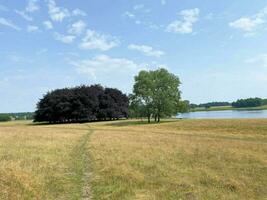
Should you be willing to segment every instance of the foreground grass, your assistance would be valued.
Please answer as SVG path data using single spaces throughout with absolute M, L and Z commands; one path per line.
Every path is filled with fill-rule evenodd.
M 196 108 L 190 110 L 191 112 L 204 111 L 217 111 L 232 110 L 242 110 L 240 111 L 245 110 L 267 110 L 267 105 L 262 105 L 264 106 L 252 107 L 236 108 L 235 108 L 231 106 L 213 106 L 209 108 L 202 107 Z
M 244 120 L 180 120 L 164 121 L 160 124 L 150 124 L 138 121 L 124 121 L 66 125 L 49 125 L 35 126 L 28 122 L 18 122 L 0 123 L 0 199 L 69 199 L 90 199 L 101 200 L 108 199 L 112 200 L 129 199 L 153 200 L 186 199 L 266 199 L 267 193 L 266 187 L 267 183 L 267 120 L 262 119 Z
M 92 182 L 92 189 L 93 199 L 149 199 L 229 199 L 266 199 L 267 193 L 267 120 L 182 120 L 178 121 L 149 125 L 130 121 L 111 123 L 102 123 L 93 125 L 95 130 L 90 140 L 93 173 Z
M 37 199 L 81 199 L 83 192 L 84 173 L 86 161 L 85 155 L 88 155 L 86 144 L 89 136 L 88 127 L 81 125 L 67 125 L 35 126 L 22 122 L 11 122 L 0 124 L 0 199 L 20 200 Z

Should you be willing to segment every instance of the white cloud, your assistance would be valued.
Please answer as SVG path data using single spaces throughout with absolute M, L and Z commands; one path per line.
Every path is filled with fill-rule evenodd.
M 200 10 L 197 8 L 193 8 L 195 9 L 182 10 L 179 14 L 182 18 L 182 20 L 176 20 L 172 22 L 167 26 L 166 31 L 176 33 L 186 34 L 194 32 L 193 31 L 193 25 L 198 21 Z
M 53 29 L 53 25 L 50 21 L 46 20 L 48 21 L 44 21 L 43 24 L 47 30 Z
M 0 25 L 6 26 L 18 31 L 22 30 L 21 29 L 21 28 L 16 25 L 11 21 L 8 20 L 4 18 L 0 18 Z
M 72 43 L 76 37 L 72 35 L 65 35 L 57 33 L 54 33 L 54 38 L 59 41 L 63 43 L 68 44 Z
M 79 35 L 85 31 L 86 27 L 87 26 L 85 22 L 81 20 L 78 21 L 72 24 L 68 31 L 68 33 L 76 35 Z
M 86 60 L 74 61 L 70 61 L 70 64 L 76 67 L 77 71 L 80 73 L 86 74 L 95 79 L 99 76 L 103 77 L 104 76 L 110 76 L 111 74 L 116 75 L 121 73 L 125 74 L 129 74 L 129 72 L 134 72 L 138 71 L 139 67 L 139 65 L 134 62 L 134 61 L 123 58 L 113 58 L 106 55 L 99 55 L 91 59 Z
M 55 1 L 53 0 L 48 0 L 48 7 L 50 18 L 54 21 L 60 22 L 64 20 L 64 18 L 69 17 L 70 15 L 70 13 L 68 9 L 59 7 L 57 6 Z
M 29 0 L 28 3 L 28 4 L 25 9 L 25 11 L 30 12 L 34 12 L 39 10 L 39 6 L 37 4 L 38 0 Z
M 162 0 L 160 1 L 162 5 L 165 5 L 166 4 L 166 0 Z
M 80 48 L 85 49 L 98 49 L 102 51 L 106 51 L 117 46 L 119 46 L 119 42 L 118 39 L 109 35 L 102 34 L 97 32 L 93 30 L 87 30 L 86 36 L 83 39 L 81 45 L 80 43 Z
M 24 19 L 28 21 L 33 21 L 33 18 L 27 13 L 31 13 L 39 10 L 39 6 L 37 4 L 38 0 L 28 0 L 28 3 L 24 10 L 15 10 L 13 11 Z
M 143 4 L 140 4 L 136 5 L 132 8 L 135 10 L 140 10 L 144 8 L 144 5 Z
M 126 16 L 131 19 L 134 19 L 135 18 L 135 14 L 132 13 L 128 11 L 127 10 L 124 14 L 124 16 Z
M 245 62 L 249 64 L 253 64 L 254 65 L 267 67 L 267 54 L 262 54 L 258 55 L 252 58 L 246 60 Z
M 132 44 L 127 47 L 132 50 L 136 50 L 142 53 L 147 56 L 158 57 L 162 56 L 163 54 L 164 56 L 164 52 L 162 51 L 156 50 L 149 46 L 144 45 L 140 45 Z
M 131 11 L 127 11 L 123 13 L 123 16 L 128 18 L 130 20 L 137 25 L 142 25 L 152 29 L 157 29 L 159 26 L 155 24 L 151 21 L 148 19 L 146 15 L 150 12 L 151 12 L 151 9 L 144 6 L 144 4 L 138 4 L 132 7 Z
M 240 29 L 244 31 L 252 31 L 259 25 L 260 25 L 264 23 L 264 20 L 260 18 L 251 19 L 251 18 L 244 17 L 242 18 L 241 18 L 235 21 L 229 23 L 230 27 L 237 28 L 235 29 Z
M 69 11 L 68 9 L 61 7 L 57 6 L 55 1 L 53 0 L 47 0 L 48 4 L 48 10 L 50 17 L 53 21 L 60 22 L 64 20 L 66 18 L 73 16 L 85 16 L 87 15 L 86 12 L 79 9 L 74 9 L 73 11 Z
M 21 56 L 13 53 L 8 55 L 7 54 L 7 59 L 12 62 L 21 63 L 32 63 L 33 61 L 33 60 L 26 58 L 23 56 Z
M 39 31 L 39 27 L 38 26 L 28 25 L 27 27 L 27 31 L 31 33 L 32 32 L 38 32 Z
M 79 9 L 75 9 L 72 11 L 72 15 L 75 16 L 86 16 L 87 15 L 86 12 Z
M 28 21 L 33 21 L 33 18 L 23 11 L 15 10 L 13 11 L 24 19 Z
M 265 23 L 266 21 L 265 19 L 267 15 L 267 7 L 266 7 L 259 12 L 254 15 L 247 17 L 242 17 L 236 20 L 229 23 L 229 26 L 233 28 L 241 30 L 248 33 L 245 33 L 245 36 L 255 35 L 251 32 L 255 32 L 260 26 L 261 25 Z
M 44 54 L 48 52 L 48 49 L 44 48 L 39 50 L 36 52 L 36 55 L 40 55 Z
M 0 11 L 8 12 L 6 11 L 10 10 L 5 6 L 0 4 Z

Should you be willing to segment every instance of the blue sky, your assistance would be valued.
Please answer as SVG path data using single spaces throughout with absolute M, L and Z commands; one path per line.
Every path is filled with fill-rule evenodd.
M 142 69 L 155 69 L 159 67 L 164 67 L 179 76 L 182 82 L 182 97 L 196 103 L 211 101 L 232 101 L 239 98 L 256 97 L 267 98 L 267 1 L 261 0 L 226 0 L 222 1 L 206 0 L 149 0 L 143 1 L 105 0 L 77 1 L 63 0 L 12 0 L 8 1 L 0 0 L 0 112 L 33 111 L 38 100 L 43 94 L 52 89 L 78 85 L 99 83 L 105 86 L 116 87 L 128 93 L 132 91 L 133 77 Z

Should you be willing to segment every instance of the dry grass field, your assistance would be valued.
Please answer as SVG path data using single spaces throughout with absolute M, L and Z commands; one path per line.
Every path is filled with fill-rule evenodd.
M 8 123 L 0 123 L 0 199 L 16 200 L 21 199 L 25 200 L 32 199 L 81 199 L 82 194 L 81 189 L 84 181 L 83 178 L 86 161 L 83 157 L 86 149 L 83 143 L 87 141 L 89 134 L 88 127 L 79 125 L 60 125 L 38 126 L 26 123 L 17 123 L 12 122 Z
M 102 200 L 106 199 L 117 200 L 123 199 L 152 200 L 187 199 L 191 200 L 204 199 L 267 199 L 267 120 L 187 120 L 165 121 L 160 124 L 148 124 L 136 121 L 123 121 L 65 125 L 45 125 L 37 126 L 30 123 L 0 123 L 0 199 L 89 199 Z

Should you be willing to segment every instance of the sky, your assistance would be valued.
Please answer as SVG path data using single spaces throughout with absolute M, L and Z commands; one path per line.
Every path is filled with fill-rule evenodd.
M 134 76 L 141 70 L 153 70 L 162 67 L 179 76 L 181 83 L 182 98 L 193 103 L 202 103 L 212 101 L 233 101 L 240 98 L 256 97 L 267 98 L 267 0 L 261 0 L 226 0 L 222 1 L 206 0 L 92 0 L 88 1 L 80 0 L 0 0 L 0 113 L 7 112 L 15 112 L 34 111 L 38 101 L 45 93 L 54 89 L 80 85 L 101 84 L 107 87 L 115 87 L 126 93 L 131 93 L 134 81 Z

